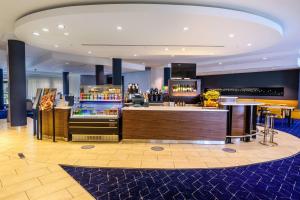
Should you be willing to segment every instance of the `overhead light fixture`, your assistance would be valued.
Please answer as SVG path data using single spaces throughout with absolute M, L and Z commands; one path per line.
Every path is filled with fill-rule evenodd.
M 60 24 L 56 27 L 61 30 L 65 28 L 65 25 L 61 24 Z
M 69 36 L 69 33 L 67 32 L 64 33 L 65 36 Z
M 49 32 L 49 29 L 47 28 L 43 28 L 42 31 L 47 32 Z
M 169 50 L 166 46 L 165 51 L 169 51 Z
M 182 47 L 182 51 L 185 51 L 187 49 L 183 48 Z
M 120 31 L 121 30 L 123 29 L 122 26 L 117 26 L 116 29 Z
M 69 65 L 69 62 L 64 63 L 67 65 Z
M 92 54 L 92 51 L 88 51 L 88 54 Z
M 250 47 L 252 46 L 252 43 L 248 43 L 247 46 Z
M 188 31 L 189 29 L 189 27 L 184 27 L 183 29 L 184 31 Z
M 137 57 L 137 54 L 134 54 L 134 57 Z
M 232 33 L 228 35 L 230 39 L 231 38 L 234 38 L 236 36 Z
M 217 64 L 221 65 L 224 63 L 220 62 Z
M 57 48 L 60 46 L 57 44 L 55 44 L 54 47 Z
M 33 32 L 32 34 L 36 36 L 40 36 L 40 33 L 38 32 Z
M 263 57 L 262 60 L 268 60 L 268 58 L 267 57 Z

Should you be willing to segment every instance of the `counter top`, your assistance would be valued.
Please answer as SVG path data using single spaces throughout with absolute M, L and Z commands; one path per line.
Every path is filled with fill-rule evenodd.
M 55 109 L 71 109 L 73 107 L 67 106 L 59 106 L 55 107 Z
M 253 106 L 264 105 L 264 103 L 256 102 L 221 102 L 220 105 L 229 106 Z
M 148 107 L 125 107 L 121 110 L 131 110 L 152 111 L 195 111 L 212 112 L 228 112 L 228 110 L 222 109 L 218 109 L 198 107 L 190 106 L 181 107 L 177 107 L 159 106 L 152 106 Z

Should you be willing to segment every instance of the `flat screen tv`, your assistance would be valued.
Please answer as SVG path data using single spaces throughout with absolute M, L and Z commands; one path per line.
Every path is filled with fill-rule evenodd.
M 172 63 L 171 66 L 171 78 L 180 78 L 182 79 L 187 78 L 192 79 L 196 79 L 196 64 L 194 63 Z

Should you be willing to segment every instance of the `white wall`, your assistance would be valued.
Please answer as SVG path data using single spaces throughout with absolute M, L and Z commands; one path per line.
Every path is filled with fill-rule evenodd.
M 50 77 L 42 75 L 35 75 L 33 76 L 28 76 L 27 79 L 27 97 L 28 99 L 32 99 L 36 94 L 36 90 L 39 88 L 57 88 L 57 92 L 62 92 L 63 88 L 62 81 L 62 77 Z
M 149 71 L 139 71 L 137 72 L 124 73 L 123 75 L 124 77 L 124 88 L 126 92 L 128 84 L 132 83 L 136 83 L 138 84 L 141 91 L 144 92 L 145 92 L 150 89 L 151 85 L 151 72 Z
M 141 91 L 144 92 L 150 89 L 151 88 L 156 88 L 161 89 L 163 85 L 164 74 L 164 69 L 162 68 L 153 68 L 149 71 L 142 71 L 126 73 L 123 74 L 124 78 L 124 84 L 125 92 L 129 83 L 137 83 L 139 86 Z
M 151 88 L 156 88 L 161 89 L 163 85 L 164 79 L 164 69 L 162 68 L 152 68 L 151 71 Z
M 74 95 L 75 97 L 79 97 L 80 93 L 80 74 L 69 74 L 69 91 L 70 95 Z

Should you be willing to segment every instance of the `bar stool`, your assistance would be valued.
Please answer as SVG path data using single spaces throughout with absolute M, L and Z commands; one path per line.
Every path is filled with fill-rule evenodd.
M 264 133 L 263 134 L 263 140 L 259 142 L 263 145 L 270 146 L 277 146 L 278 144 L 274 142 L 274 136 L 277 132 L 278 135 L 278 132 L 274 130 L 274 120 L 276 116 L 277 115 L 270 113 L 272 112 L 268 112 L 265 117 L 265 119 L 264 130 L 260 132 Z M 269 142 L 268 140 L 268 136 L 270 136 Z
M 264 133 L 263 134 L 263 140 L 259 142 L 263 145 L 268 145 L 267 137 L 269 134 L 269 130 L 270 124 L 269 126 L 270 122 L 270 116 L 268 112 L 268 114 L 266 113 L 265 117 L 264 130 L 260 132 Z

